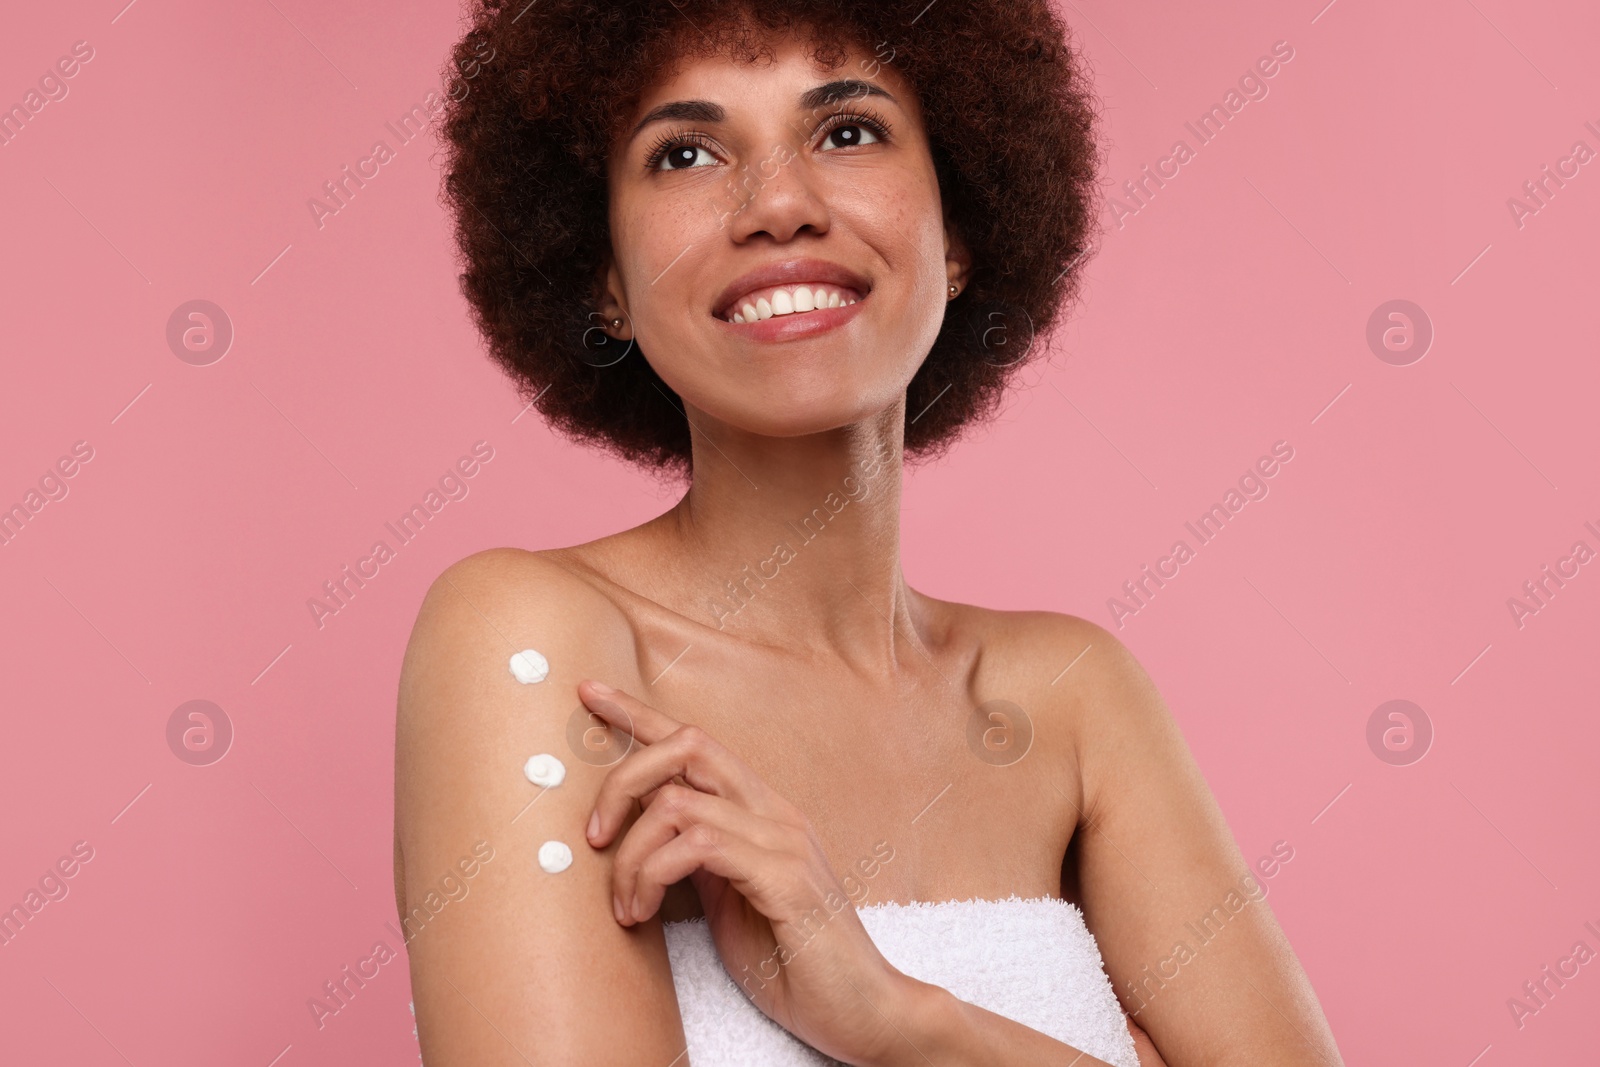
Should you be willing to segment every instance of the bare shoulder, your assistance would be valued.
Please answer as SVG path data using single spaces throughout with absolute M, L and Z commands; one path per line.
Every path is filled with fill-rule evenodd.
M 1155 768 L 1187 774 L 1189 753 L 1178 727 L 1151 678 L 1132 651 L 1112 631 L 1076 615 L 1046 610 L 997 610 L 943 602 L 939 607 L 953 631 L 979 649 L 974 687 L 979 700 L 1001 697 L 1020 706 L 1032 728 L 1034 745 L 1053 762 L 1057 790 L 1090 822 L 1121 797 L 1133 762 L 1143 770 Z
M 499 547 L 475 553 L 446 568 L 434 581 L 421 602 L 403 658 L 397 705 L 397 798 L 424 771 L 478 758 L 486 739 L 515 736 L 536 722 L 548 729 L 557 704 L 568 713 L 578 707 L 575 683 L 586 676 L 616 677 L 620 686 L 632 681 L 636 652 L 627 618 L 598 590 L 558 563 L 553 555 Z M 519 683 L 511 657 L 532 650 L 527 667 L 542 666 L 549 676 L 540 682 Z
M 460 560 L 440 574 L 424 597 L 405 653 L 397 708 L 395 810 L 397 881 L 424 1057 L 431 1066 L 523 1063 L 523 1056 L 552 1057 L 563 1062 L 668 1061 L 682 1049 L 682 1030 L 659 923 L 625 931 L 614 921 L 610 901 L 612 849 L 594 851 L 583 831 L 608 765 L 585 741 L 592 725 L 575 692 L 578 680 L 597 676 L 623 688 L 642 688 L 629 621 L 604 594 L 549 554 L 495 548 Z M 567 868 L 547 872 L 538 859 L 543 845 L 572 855 Z M 562 780 L 524 773 L 529 758 L 543 755 L 542 770 L 563 770 Z M 634 1010 L 620 1014 L 604 1009 L 626 990 Z
M 1071 719 L 1078 729 L 1094 727 L 1103 719 L 1157 715 L 1166 712 L 1147 673 L 1129 648 L 1108 629 L 1073 614 L 1044 610 L 1000 610 L 939 601 L 945 616 L 981 648 L 980 684 L 987 689 L 1001 688 L 1035 696 L 1042 712 Z
M 613 632 L 619 641 L 630 632 L 625 617 L 608 597 L 562 562 L 560 552 L 536 552 L 513 548 L 496 548 L 477 552 L 451 565 L 435 579 L 422 602 L 407 651 L 405 670 L 414 669 L 438 641 L 456 641 L 475 638 L 480 629 L 496 634 L 499 619 L 516 618 L 528 613 L 542 624 L 578 627 L 590 638 L 598 631 Z
M 1121 644 L 1109 631 L 1077 615 L 1049 610 L 1002 610 L 964 606 L 966 611 L 975 613 L 983 619 L 995 637 L 1003 642 L 1006 650 L 1014 654 L 1027 655 L 1071 651 L 1075 661 L 1078 654 L 1094 646 L 1105 647 Z
M 1126 782 L 1130 761 L 1188 773 L 1189 753 L 1181 733 L 1153 679 L 1130 648 L 1110 630 L 1078 616 L 1050 611 L 1004 612 L 1011 617 L 1005 655 L 1039 665 L 1052 673 L 1047 686 L 1049 697 L 1043 704 L 1073 739 L 1087 810 L 1092 816 L 1120 782 Z
M 974 643 L 979 650 L 975 683 L 980 693 L 1013 693 L 1033 718 L 1037 736 L 1061 735 L 1069 745 L 1053 747 L 1069 761 L 1077 796 L 1068 796 L 1082 813 L 1076 870 L 1078 899 L 1118 996 L 1169 1062 L 1251 1062 L 1339 1064 L 1339 1054 L 1308 982 L 1228 829 L 1225 819 L 1160 692 L 1141 663 L 1115 633 L 1077 616 L 1049 611 L 998 611 L 934 601 L 929 614 L 952 644 Z M 1168 968 L 1188 963 L 1196 915 L 1204 922 L 1228 922 L 1227 934 L 1206 947 L 1198 975 L 1173 986 Z
M 556 555 L 499 547 L 475 553 L 446 568 L 431 584 L 418 610 L 402 663 L 397 708 L 397 743 L 424 742 L 429 761 L 473 747 L 486 731 L 511 731 L 562 693 L 564 703 L 577 707 L 576 682 L 590 671 L 626 679 L 634 661 L 633 634 L 625 616 L 600 591 L 557 562 Z M 512 656 L 531 649 L 549 670 L 548 682 L 520 684 L 512 670 Z

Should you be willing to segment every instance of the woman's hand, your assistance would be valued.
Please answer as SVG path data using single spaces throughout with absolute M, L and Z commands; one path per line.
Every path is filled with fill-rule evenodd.
M 772 789 L 748 765 L 696 726 L 683 724 L 625 693 L 588 679 L 579 685 L 579 695 L 592 711 L 642 744 L 611 769 L 597 797 L 587 839 L 597 849 L 612 844 L 637 799 L 645 809 L 623 838 L 614 858 L 613 884 L 618 921 L 628 926 L 655 915 L 669 886 L 688 876 L 695 885 L 721 960 L 736 983 L 766 1015 L 824 1054 L 852 1063 L 875 1062 L 898 1039 L 893 1025 L 915 993 L 916 983 L 889 964 L 872 941 L 826 859 L 806 816 Z

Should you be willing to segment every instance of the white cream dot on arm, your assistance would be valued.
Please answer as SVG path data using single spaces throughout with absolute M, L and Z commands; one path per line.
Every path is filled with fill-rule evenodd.
M 528 780 L 534 784 L 548 789 L 560 785 L 565 778 L 566 772 L 564 764 L 555 756 L 546 753 L 533 756 L 528 759 L 524 767 L 524 773 Z
M 553 874 L 566 870 L 572 863 L 573 855 L 569 846 L 560 841 L 551 840 L 543 843 L 538 850 L 538 861 L 540 866 L 545 872 Z
M 526 649 L 512 655 L 510 659 L 510 670 L 519 682 L 525 684 L 534 684 L 543 681 L 549 674 L 549 664 L 545 657 L 534 649 Z

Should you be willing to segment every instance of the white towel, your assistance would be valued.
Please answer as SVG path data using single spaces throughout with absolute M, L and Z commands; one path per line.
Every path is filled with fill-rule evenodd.
M 943 987 L 959 998 L 1029 1026 L 1118 1067 L 1137 1067 L 1137 1054 L 1094 939 L 1075 904 L 1055 898 L 1018 898 L 861 906 L 857 910 L 864 926 L 888 961 L 911 977 Z M 704 918 L 663 924 L 691 1067 L 812 1067 L 838 1064 L 793 1036 L 762 1013 L 738 989 L 722 965 Z

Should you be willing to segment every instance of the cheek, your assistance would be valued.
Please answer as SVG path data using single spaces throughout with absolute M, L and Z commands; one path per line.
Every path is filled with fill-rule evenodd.
M 879 280 L 880 295 L 888 298 L 877 309 L 878 320 L 887 332 L 904 340 L 909 355 L 920 357 L 932 344 L 942 322 L 946 300 L 946 278 L 944 233 L 936 199 L 929 200 L 926 191 L 901 189 L 895 200 L 883 199 L 864 207 L 857 226 L 882 257 L 884 276 Z
M 620 226 L 613 229 L 613 247 L 619 250 L 619 264 L 636 332 L 677 336 L 689 321 L 688 310 L 704 311 L 700 304 L 709 306 L 710 294 L 699 294 L 699 302 L 690 288 L 695 256 L 710 252 L 717 230 L 716 221 L 708 209 L 696 212 L 694 204 L 690 203 L 624 217 Z
M 901 175 L 898 181 L 888 183 L 860 205 L 858 225 L 873 235 L 870 239 L 880 249 L 906 308 L 916 307 L 923 313 L 927 312 L 926 300 L 937 295 L 934 308 L 942 304 L 946 281 L 944 234 L 939 190 L 931 173 L 926 175 Z

